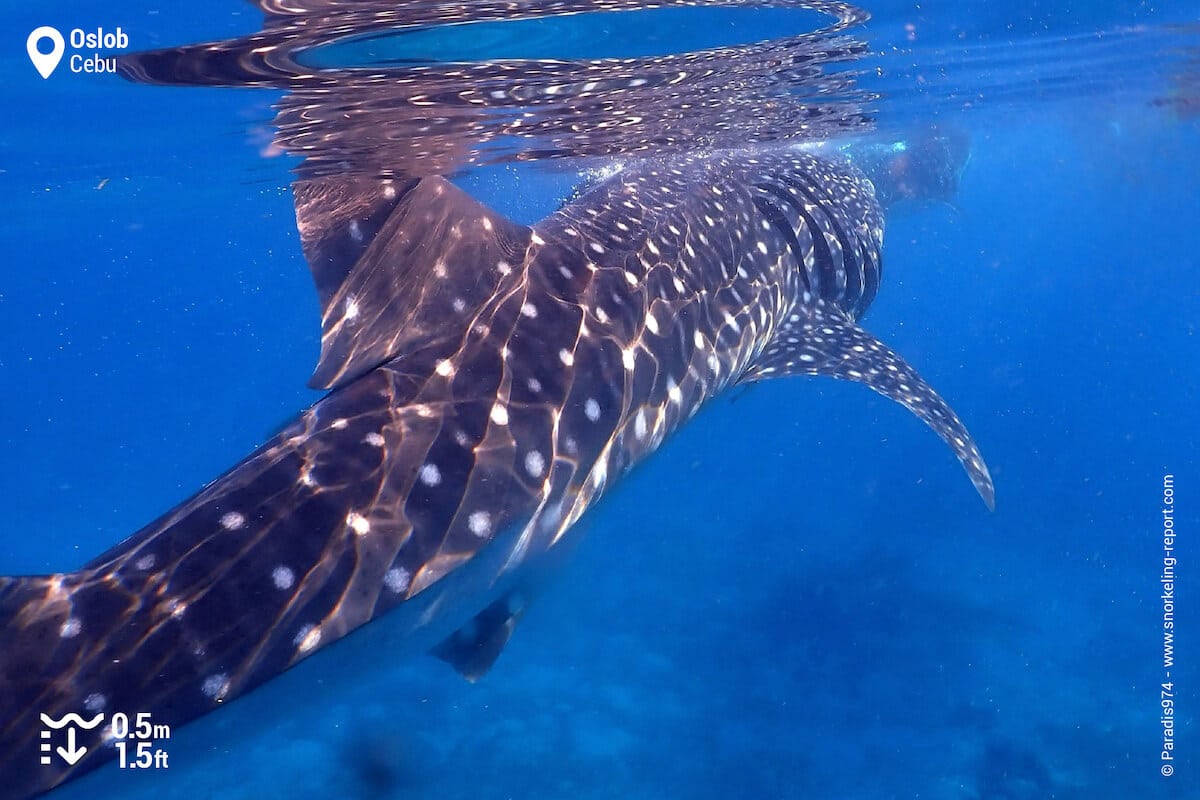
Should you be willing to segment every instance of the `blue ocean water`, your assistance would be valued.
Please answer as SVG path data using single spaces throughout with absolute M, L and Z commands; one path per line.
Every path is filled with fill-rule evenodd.
M 988 514 L 944 446 L 907 412 L 859 386 L 819 380 L 774 381 L 716 401 L 588 515 L 587 535 L 564 575 L 539 598 L 491 674 L 471 686 L 434 659 L 399 660 L 345 641 L 235 704 L 174 733 L 169 770 L 138 774 L 107 767 L 60 790 L 58 798 L 216 797 L 1071 798 L 1197 797 L 1195 595 L 1189 580 L 1197 491 L 1198 302 L 1200 133 L 1196 82 L 1162 89 L 1192 104 L 1129 102 L 1118 92 L 1085 93 L 941 117 L 970 132 L 973 152 L 954 203 L 901 206 L 888 219 L 884 286 L 864 325 L 917 366 L 959 412 L 980 444 L 997 482 L 997 511 Z M 294 227 L 288 158 L 269 154 L 272 91 L 136 87 L 111 76 L 37 76 L 23 47 L 32 27 L 123 26 L 139 49 L 255 31 L 258 12 L 232 1 L 196 12 L 123 3 L 4 9 L 3 223 L 0 227 L 0 408 L 5 519 L 0 575 L 68 570 L 121 539 L 234 463 L 319 395 L 303 388 L 318 353 L 317 307 Z M 963 42 L 988 48 L 998 65 L 988 78 L 1003 85 L 1005 47 L 1198 19 L 1197 3 L 883 3 L 874 4 L 865 36 L 877 52 L 906 47 L 952 60 Z M 1173 475 L 1181 508 L 1176 775 L 1161 776 L 1163 475 Z M 463 178 L 476 195 L 518 219 L 533 220 L 559 204 L 577 178 L 570 164 L 494 168 Z M 922 123 L 921 112 L 884 104 L 903 123 Z M 1127 63 L 1129 85 L 1157 78 Z

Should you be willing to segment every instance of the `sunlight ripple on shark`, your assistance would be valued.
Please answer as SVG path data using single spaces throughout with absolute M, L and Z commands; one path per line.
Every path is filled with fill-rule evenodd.
M 712 398 L 734 384 L 785 375 L 825 375 L 862 383 L 910 408 L 950 445 L 989 507 L 994 489 L 979 452 L 954 412 L 900 357 L 857 325 L 879 288 L 882 218 L 870 184 L 851 164 L 786 147 L 670 157 L 631 164 L 531 228 L 504 219 L 439 176 L 407 181 L 320 178 L 296 184 L 297 222 L 323 308 L 322 352 L 313 383 L 333 391 L 260 449 L 180 506 L 74 573 L 0 580 L 0 781 L 20 798 L 45 790 L 112 757 L 102 730 L 81 732 L 89 753 L 75 768 L 38 765 L 38 715 L 139 710 L 174 726 L 219 707 L 385 613 L 416 648 L 429 649 L 469 677 L 480 676 L 498 655 L 526 606 L 528 572 L 563 540 L 601 494 Z

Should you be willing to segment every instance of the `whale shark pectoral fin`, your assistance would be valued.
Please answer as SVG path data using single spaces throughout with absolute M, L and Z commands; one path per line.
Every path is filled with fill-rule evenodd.
M 322 305 L 322 342 L 320 360 L 309 384 L 315 388 L 336 388 L 403 353 L 444 334 L 446 320 L 471 315 L 496 295 L 506 278 L 516 281 L 533 232 L 489 209 L 445 179 L 437 176 L 404 183 L 357 178 L 308 180 L 298 183 L 295 197 L 297 224 Z
M 525 610 L 526 604 L 520 595 L 513 593 L 494 602 L 430 651 L 433 655 L 449 664 L 466 679 L 473 682 L 481 678 L 493 665 L 509 640 L 516 625 Z
M 822 375 L 863 383 L 877 392 L 898 402 L 924 421 L 953 449 L 988 508 L 994 511 L 994 486 L 988 470 L 974 441 L 956 414 L 932 387 L 896 353 L 850 320 L 839 309 L 819 305 L 797 308 L 779 329 L 766 349 L 746 370 L 740 381 L 751 381 L 786 375 Z

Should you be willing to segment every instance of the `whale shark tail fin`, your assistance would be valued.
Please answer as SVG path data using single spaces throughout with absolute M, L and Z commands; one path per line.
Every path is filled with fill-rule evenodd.
M 56 672 L 53 667 L 75 631 L 69 601 L 56 602 L 64 576 L 36 576 L 32 577 L 0 577 L 0 741 L 13 742 L 13 728 L 22 718 L 22 707 L 36 702 L 37 697 L 30 693 L 37 689 L 35 682 L 45 681 Z
M 22 577 L 0 577 L 0 743 L 0 785 L 5 798 L 26 798 L 47 790 L 71 775 L 96 765 L 91 756 L 99 730 L 89 730 L 84 723 L 96 716 L 88 708 L 88 699 L 74 696 L 74 683 L 57 680 L 88 646 L 66 589 L 74 574 Z M 80 716 L 76 729 L 77 738 L 66 748 L 49 751 L 46 744 L 62 745 L 66 742 L 56 729 L 64 727 L 62 712 L 67 709 Z

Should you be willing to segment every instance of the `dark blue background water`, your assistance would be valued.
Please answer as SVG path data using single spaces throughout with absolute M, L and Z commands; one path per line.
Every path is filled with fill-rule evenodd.
M 264 690 L 177 734 L 169 771 L 149 777 L 106 769 L 62 792 L 68 797 L 771 797 L 1073 798 L 1200 797 L 1196 768 L 1196 597 L 1197 407 L 1200 128 L 1172 111 L 1087 100 L 1016 116 L 962 116 L 975 147 L 956 205 L 901 208 L 888 220 L 885 284 L 865 326 L 906 356 L 953 404 L 977 438 L 997 481 L 997 512 L 988 514 L 942 443 L 906 412 L 860 387 L 819 380 L 778 381 L 715 403 L 602 504 L 568 573 L 541 598 L 491 675 L 472 687 L 432 659 L 390 663 L 386 654 L 339 645 Z M 316 395 L 302 388 L 317 354 L 317 307 L 295 235 L 285 159 L 258 156 L 268 140 L 269 92 L 154 89 L 61 72 L 45 82 L 27 64 L 23 39 L 36 25 L 124 27 L 138 48 L 231 35 L 257 28 L 257 14 L 232 2 L 197 11 L 74 3 L 3 12 L 3 91 L 0 310 L 0 574 L 68 570 L 128 534 L 232 464 Z M 869 32 L 877 46 L 903 41 L 905 21 L 932 42 L 993 41 L 1198 17 L 1196 3 L 968 4 L 877 4 Z M 1161 494 L 1163 472 L 1175 473 L 1180 506 L 1180 750 L 1174 778 L 1159 777 Z M 574 175 L 523 168 L 474 177 L 471 190 L 517 217 L 534 218 L 560 201 Z

